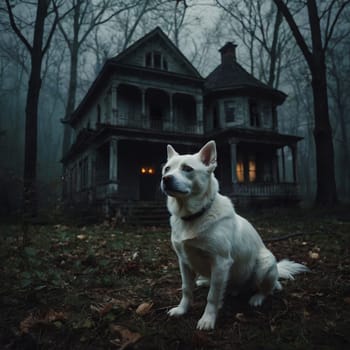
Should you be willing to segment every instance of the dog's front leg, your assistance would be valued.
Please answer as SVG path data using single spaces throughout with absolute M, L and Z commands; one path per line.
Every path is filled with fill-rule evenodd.
M 211 273 L 210 286 L 208 295 L 207 300 L 207 304 L 204 312 L 201 318 L 197 324 L 197 329 L 202 330 L 209 330 L 214 329 L 215 324 L 218 312 L 221 306 L 229 274 L 233 261 L 231 258 L 215 257 L 211 267 Z
M 193 270 L 186 264 L 179 259 L 179 265 L 181 274 L 182 282 L 182 297 L 180 302 L 178 306 L 169 310 L 168 314 L 171 316 L 180 316 L 186 313 L 190 307 L 192 303 L 193 297 L 193 293 L 195 274 Z

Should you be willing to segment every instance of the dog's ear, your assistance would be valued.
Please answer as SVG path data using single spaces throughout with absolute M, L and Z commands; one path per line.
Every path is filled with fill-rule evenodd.
M 175 150 L 171 145 L 167 145 L 167 156 L 168 160 L 174 156 L 179 154 L 175 151 Z
M 209 141 L 208 143 L 203 146 L 199 152 L 199 156 L 201 161 L 207 166 L 212 168 L 212 170 L 214 170 L 217 164 L 217 159 L 216 146 L 215 141 Z

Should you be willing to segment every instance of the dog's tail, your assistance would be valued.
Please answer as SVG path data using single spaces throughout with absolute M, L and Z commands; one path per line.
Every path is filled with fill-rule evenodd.
M 305 272 L 310 272 L 309 268 L 302 264 L 293 262 L 293 261 L 288 260 L 284 259 L 277 263 L 278 274 L 280 278 L 294 280 L 294 275 Z

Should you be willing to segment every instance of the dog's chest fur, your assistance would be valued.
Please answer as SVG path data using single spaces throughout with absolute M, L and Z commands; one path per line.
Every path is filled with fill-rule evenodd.
M 179 259 L 190 266 L 196 272 L 206 277 L 210 277 L 211 265 L 216 254 L 225 255 L 230 254 L 230 246 L 218 236 L 221 232 L 227 231 L 225 222 L 229 219 L 232 220 L 233 210 L 230 202 L 226 203 L 228 199 L 218 194 L 210 209 L 199 218 L 189 222 L 185 221 L 178 217 L 173 215 L 171 218 L 171 224 L 172 230 L 171 239 L 173 247 L 177 254 Z M 223 202 L 228 205 L 222 206 Z M 233 225 L 229 225 L 231 230 Z M 218 228 L 218 222 L 221 223 Z

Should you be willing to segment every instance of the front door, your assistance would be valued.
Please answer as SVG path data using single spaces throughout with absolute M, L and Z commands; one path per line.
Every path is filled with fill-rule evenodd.
M 140 200 L 154 200 L 155 198 L 157 188 L 158 184 L 158 178 L 155 169 L 155 167 L 149 166 L 143 166 L 140 171 Z

